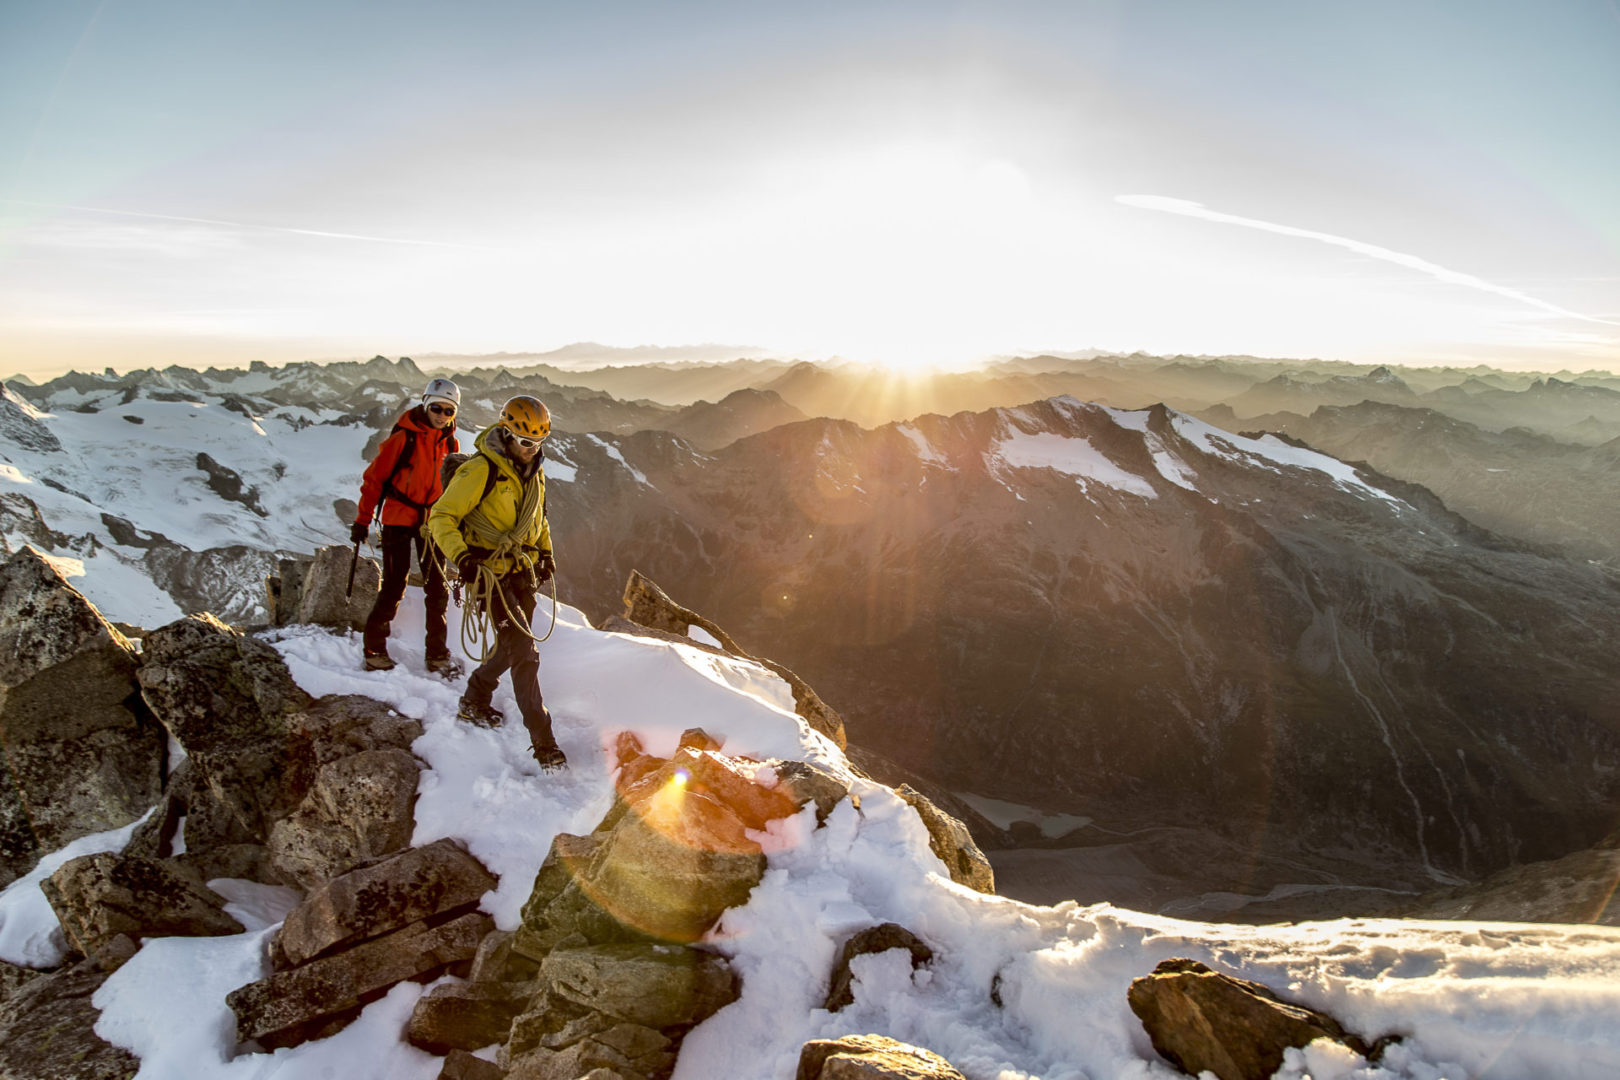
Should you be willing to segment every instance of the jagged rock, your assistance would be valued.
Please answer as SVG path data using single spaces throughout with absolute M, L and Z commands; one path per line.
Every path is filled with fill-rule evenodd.
M 447 1054 L 451 1049 L 474 1050 L 506 1041 L 512 1020 L 524 1011 L 537 989 L 532 982 L 449 984 L 437 987 L 417 1002 L 406 1028 L 406 1038 L 411 1044 L 435 1054 Z
M 808 1041 L 802 1047 L 796 1080 L 964 1080 L 961 1074 L 944 1059 L 933 1052 L 879 1035 L 846 1035 L 837 1039 Z
M 52 453 L 61 451 L 61 445 L 56 436 L 41 419 L 42 413 L 23 397 L 4 384 L 0 382 L 0 437 L 16 446 L 39 452 Z
M 135 680 L 138 658 L 131 644 L 35 550 L 25 546 L 0 565 L 0 760 L 0 887 L 29 871 L 43 852 L 56 850 L 77 837 L 126 825 L 141 816 L 161 795 L 166 738 L 139 702 Z
M 419 778 L 419 764 L 407 750 L 382 749 L 357 752 L 319 767 L 303 804 L 296 812 L 272 825 L 268 843 L 270 862 L 279 873 L 309 890 L 367 861 L 407 848 L 414 829 L 413 813 Z
M 225 900 L 175 863 L 113 853 L 101 853 L 70 859 L 41 885 L 71 943 L 88 957 L 115 961 L 120 949 L 104 956 L 104 950 L 119 934 L 135 938 L 166 936 L 217 936 L 241 933 L 244 926 L 222 910 Z
M 448 837 L 337 877 L 315 890 L 286 917 L 272 949 L 278 969 L 296 966 L 319 956 L 422 920 L 440 919 L 448 913 L 475 908 L 483 894 L 495 888 L 498 881 L 477 859 Z
M 508 1040 L 498 1053 L 498 1062 L 507 1067 L 535 1048 L 559 1049 L 618 1022 L 551 993 L 542 981 L 538 984 L 542 987 L 531 1001 L 527 1010 L 512 1021 Z
M 294 811 L 306 791 L 312 764 L 307 741 L 294 737 L 292 716 L 312 704 L 309 696 L 296 686 L 279 654 L 268 645 L 233 630 L 207 614 L 200 613 L 150 632 L 143 641 L 143 662 L 137 674 L 145 700 L 185 750 L 206 783 L 254 838 L 266 838 L 271 824 Z
M 513 945 L 515 934 L 510 931 L 495 931 L 483 939 L 474 958 L 469 978 L 471 982 L 519 982 L 530 981 L 539 973 L 539 963 L 515 951 Z
M 262 506 L 258 486 L 247 486 L 237 472 L 218 462 L 206 453 L 198 452 L 196 459 L 196 468 L 207 476 L 207 487 L 225 501 L 239 503 L 260 517 L 268 517 L 268 512 Z
M 1286 1048 L 1305 1046 L 1319 1037 L 1337 1040 L 1365 1056 L 1370 1050 L 1361 1039 L 1348 1033 L 1331 1017 L 1299 1005 L 1284 1002 L 1266 986 L 1215 972 L 1203 964 L 1189 959 L 1169 959 L 1158 964 L 1151 975 L 1133 980 L 1127 994 L 1129 1005 L 1143 1024 L 1158 1054 L 1193 1076 L 1208 1070 L 1221 1080 L 1266 1080 L 1283 1064 Z
M 140 1060 L 128 1051 L 105 1042 L 93 1030 L 100 1013 L 90 999 L 109 974 L 90 961 L 31 980 L 0 1005 L 0 1080 L 132 1080 L 140 1067 Z
M 316 766 L 322 766 L 359 751 L 386 749 L 408 750 L 424 729 L 420 721 L 403 716 L 387 705 L 365 695 L 334 695 L 321 698 L 293 720 L 294 732 L 311 742 Z
M 157 811 L 136 829 L 124 853 L 155 859 L 171 859 L 204 881 L 222 877 L 243 878 L 275 884 L 284 880 L 270 865 L 267 850 L 237 818 L 228 805 L 207 785 L 193 763 L 187 758 L 172 772 Z M 173 855 L 179 845 L 185 848 L 181 854 Z
M 587 873 L 602 844 L 602 838 L 595 835 L 583 837 L 560 833 L 555 836 L 521 913 L 521 922 L 511 940 L 511 950 L 519 956 L 537 964 L 561 940 L 582 932 L 591 941 L 616 940 L 617 920 L 599 905 L 578 883 L 579 876 Z
M 917 811 L 929 833 L 931 849 L 945 865 L 953 881 L 990 895 L 995 895 L 994 872 L 987 858 L 978 847 L 965 825 L 939 808 L 935 804 L 909 785 L 902 785 L 897 793 Z
M 494 926 L 486 914 L 468 914 L 434 927 L 418 922 L 387 935 L 291 969 L 276 972 L 268 978 L 233 991 L 226 999 L 237 1016 L 237 1037 L 240 1042 L 256 1041 L 265 1048 L 288 1046 L 333 1033 L 357 1016 L 361 1007 L 405 979 L 425 980 L 473 958 L 479 939 Z
M 621 1024 L 585 1037 L 560 1049 L 537 1048 L 513 1060 L 507 1080 L 572 1080 L 595 1077 L 599 1080 L 617 1076 L 620 1080 L 651 1080 L 669 1076 L 676 1057 L 670 1048 L 673 1041 L 654 1030 L 637 1025 Z
M 932 961 L 933 950 L 903 926 L 893 923 L 885 923 L 859 932 L 845 942 L 832 972 L 829 991 L 823 1008 L 830 1012 L 836 1012 L 853 1003 L 853 974 L 850 963 L 856 956 L 881 953 L 893 949 L 906 949 L 910 954 L 913 969 Z
M 583 1076 L 616 1076 L 624 1080 L 661 1080 L 671 1073 L 684 1027 L 665 1032 L 586 1009 L 542 991 L 529 1011 L 512 1022 L 512 1035 L 498 1058 L 513 1071 L 509 1075 L 537 1080 L 559 1077 L 569 1080 Z
M 691 626 L 697 626 L 715 638 L 727 653 L 759 664 L 785 680 L 793 692 L 797 714 L 815 730 L 826 736 L 842 749 L 847 745 L 842 717 L 823 702 L 812 688 L 794 672 L 779 663 L 747 653 L 720 627 L 705 617 L 676 603 L 658 586 L 637 571 L 632 570 L 624 589 L 625 618 L 632 624 L 685 638 Z
M 818 823 L 822 823 L 835 806 L 849 795 L 849 785 L 831 773 L 811 763 L 795 760 L 774 760 L 768 763 L 776 774 L 776 791 L 786 796 L 797 806 L 801 807 L 812 800 L 816 805 Z
M 333 545 L 321 548 L 302 569 L 296 606 L 289 605 L 285 585 L 277 603 L 277 612 L 290 611 L 290 617 L 279 621 L 314 624 L 343 629 L 362 630 L 380 589 L 381 573 L 379 563 L 362 555 L 356 563 L 354 548 Z M 348 588 L 351 566 L 355 570 L 353 589 Z
M 683 946 L 628 943 L 554 949 L 541 965 L 541 978 L 549 993 L 595 1012 L 628 1022 L 654 1028 L 696 1024 L 736 998 L 739 992 L 734 976 L 719 957 Z
M 506 1073 L 499 1065 L 477 1057 L 467 1051 L 451 1049 L 436 1080 L 504 1080 Z
M 795 814 L 801 806 L 787 792 L 776 788 L 776 770 L 759 762 L 729 757 L 710 750 L 683 749 L 623 791 L 622 798 L 628 806 L 636 806 L 644 801 L 660 799 L 675 782 L 689 795 L 695 793 L 708 796 L 731 812 L 749 829 L 762 830 L 768 821 Z M 773 786 L 760 784 L 762 770 Z
M 722 749 L 722 744 L 711 736 L 703 728 L 691 728 L 684 730 L 678 742 L 678 749 L 691 749 L 697 751 L 703 751 L 707 750 L 718 751 Z
M 619 921 L 639 931 L 669 941 L 694 941 L 701 937 L 726 909 L 743 903 L 763 875 L 766 860 L 758 844 L 746 836 L 744 823 L 730 808 L 704 793 L 667 787 L 640 800 L 609 834 L 584 877 L 583 889 Z

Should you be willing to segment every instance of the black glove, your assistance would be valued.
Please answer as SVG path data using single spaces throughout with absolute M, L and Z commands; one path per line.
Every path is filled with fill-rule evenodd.
M 536 579 L 538 584 L 543 584 L 552 578 L 555 572 L 555 563 L 552 553 L 548 551 L 542 551 L 539 556 L 536 566 Z
M 457 562 L 458 573 L 463 582 L 471 582 L 476 578 L 479 568 L 485 560 L 486 555 L 469 550 L 460 557 Z
M 356 522 L 351 529 L 350 537 L 352 542 L 357 545 L 367 542 L 369 534 L 369 524 L 365 522 Z

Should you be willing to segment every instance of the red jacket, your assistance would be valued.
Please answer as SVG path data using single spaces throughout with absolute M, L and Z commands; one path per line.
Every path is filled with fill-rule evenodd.
M 442 491 L 441 467 L 448 454 L 460 450 L 453 425 L 442 430 L 433 428 L 420 405 L 402 415 L 364 473 L 356 522 L 369 524 L 378 505 L 382 502 L 381 519 L 383 525 L 417 526 L 425 520 L 427 507 L 438 498 Z M 414 442 L 409 460 L 400 462 L 408 442 Z M 385 483 L 391 490 L 385 492 Z

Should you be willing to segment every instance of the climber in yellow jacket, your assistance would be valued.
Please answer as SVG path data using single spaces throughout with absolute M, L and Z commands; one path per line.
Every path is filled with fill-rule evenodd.
M 496 629 L 496 647 L 471 675 L 458 707 L 458 717 L 486 726 L 499 726 L 504 716 L 490 703 L 501 674 L 510 670 L 514 693 L 537 760 L 547 770 L 559 768 L 567 761 L 553 736 L 551 718 L 544 704 L 538 681 L 539 650 L 530 628 L 539 588 L 556 570 L 546 512 L 542 444 L 552 426 L 548 408 L 536 398 L 524 395 L 511 398 L 503 408 L 499 422 L 483 431 L 474 442 L 477 452 L 461 465 L 430 512 L 428 526 L 434 542 L 449 563 L 456 565 L 470 604 L 481 604 Z

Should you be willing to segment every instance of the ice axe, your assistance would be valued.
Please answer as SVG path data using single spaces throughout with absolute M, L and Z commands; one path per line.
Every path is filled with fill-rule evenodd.
M 348 577 L 346 596 L 346 600 L 352 600 L 352 595 L 359 557 L 360 557 L 360 542 L 355 542 L 350 571 Z

